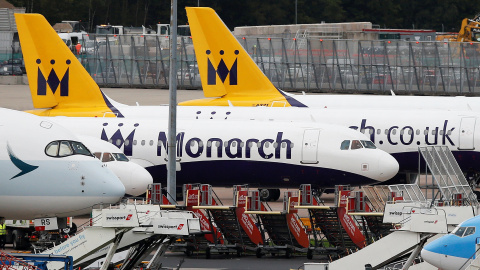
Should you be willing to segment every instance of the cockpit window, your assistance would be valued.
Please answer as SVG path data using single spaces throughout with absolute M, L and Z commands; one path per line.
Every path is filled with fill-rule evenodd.
M 70 156 L 68 155 L 73 155 L 73 151 L 69 142 L 67 141 L 62 141 L 60 144 L 58 155 L 59 157 Z
M 350 141 L 351 140 L 344 140 L 341 144 L 341 150 L 347 150 L 349 149 Z
M 376 149 L 376 147 L 374 143 L 370 141 L 366 140 L 361 140 L 361 142 L 365 148 L 372 149 Z
M 102 154 L 104 155 L 103 156 L 101 161 L 104 162 L 106 162 L 115 161 L 115 160 L 111 153 L 106 152 Z
M 469 235 L 471 235 L 475 233 L 475 227 L 457 227 L 453 232 L 452 230 L 452 234 L 454 234 L 460 237 L 465 237 Z
M 357 149 L 363 148 L 362 143 L 361 145 L 360 141 L 356 140 L 353 140 L 351 146 L 351 148 L 352 150 Z
M 121 153 L 112 153 L 112 154 L 118 162 L 119 161 L 126 161 L 128 162 L 129 160 L 127 156 L 125 154 Z
M 82 155 L 93 156 L 91 153 L 82 143 L 73 141 L 53 141 L 46 146 L 45 151 L 46 155 L 53 157 L 63 157 L 73 155 Z
M 88 149 L 81 143 L 72 141 L 73 142 L 70 142 L 74 151 L 76 154 L 87 155 L 92 155 Z

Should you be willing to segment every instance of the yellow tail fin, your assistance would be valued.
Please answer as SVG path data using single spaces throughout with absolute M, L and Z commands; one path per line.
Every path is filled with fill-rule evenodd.
M 198 8 L 186 7 L 193 42 L 205 97 L 222 97 L 220 98 L 189 101 L 180 103 L 179 105 L 213 105 L 228 106 L 230 102 L 235 106 L 305 106 L 291 98 L 286 96 L 274 86 L 258 67 L 247 52 L 243 48 L 212 8 Z
M 114 116 L 119 114 L 102 93 L 98 86 L 74 55 L 42 15 L 38 14 L 15 14 L 16 21 L 33 102 L 34 108 L 54 108 L 49 110 L 31 111 L 36 114 L 47 115 L 86 116 Z

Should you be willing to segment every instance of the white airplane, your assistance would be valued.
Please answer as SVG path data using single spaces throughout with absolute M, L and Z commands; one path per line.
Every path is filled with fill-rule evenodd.
M 433 241 L 425 246 L 421 252 L 421 257 L 430 264 L 443 270 L 462 270 L 467 268 L 470 264 L 472 260 L 476 259 L 476 243 L 480 236 L 480 216 L 476 216 L 465 221 L 458 225 L 452 232 Z
M 148 188 L 153 182 L 153 178 L 147 170 L 141 166 L 133 162 L 130 162 L 129 158 L 116 147 L 110 143 L 95 137 L 89 136 L 78 136 L 81 140 L 96 157 L 118 177 L 125 187 L 125 191 L 126 195 L 135 196 L 139 196 L 145 193 Z
M 0 217 L 8 219 L 30 219 L 46 217 L 65 217 L 89 213 L 94 205 L 116 203 L 124 196 L 125 188 L 116 176 L 99 161 L 91 153 L 71 132 L 52 121 L 26 113 L 0 108 L 0 169 L 2 173 L 0 177 Z
M 319 187 L 332 187 L 338 183 L 357 185 L 376 183 L 390 179 L 398 172 L 398 163 L 389 155 L 375 147 L 365 135 L 350 129 L 333 125 L 310 123 L 269 123 L 245 120 L 234 121 L 198 120 L 178 120 L 177 125 L 177 171 L 177 184 L 196 182 L 206 182 L 215 186 L 231 186 L 235 184 L 248 184 L 259 187 L 296 187 L 303 183 L 310 183 Z M 135 162 L 143 166 L 153 175 L 156 182 L 165 180 L 166 171 L 167 119 L 135 118 L 54 117 L 49 119 L 83 135 L 94 136 L 110 142 L 119 148 Z
M 312 183 L 311 178 L 318 186 L 332 186 L 339 183 L 346 184 L 356 184 L 386 180 L 396 173 L 398 166 L 392 158 L 377 149 L 361 135 L 345 128 L 313 123 L 300 123 L 286 127 L 282 124 L 253 123 L 247 120 L 228 123 L 196 120 L 180 123 L 179 137 L 186 135 L 191 142 L 181 146 L 180 150 L 184 148 L 186 152 L 178 152 L 180 168 L 178 183 L 204 180 L 211 184 L 226 185 L 249 183 L 256 185 L 275 186 L 296 185 L 300 183 Z M 165 133 L 166 107 L 131 107 L 119 104 L 106 97 L 80 63 L 61 41 L 43 16 L 36 14 L 18 15 L 16 17 L 18 27 L 34 104 L 36 108 L 55 108 L 32 111 L 32 113 L 48 116 L 95 116 L 103 119 L 54 119 L 74 129 L 79 134 L 100 137 L 113 143 L 135 162 L 147 168 L 154 175 L 155 182 L 165 171 L 165 151 L 161 151 Z M 339 148 L 342 141 L 359 142 L 354 145 L 359 151 L 344 151 Z M 296 148 L 281 150 L 277 142 L 275 149 L 270 146 L 282 139 L 287 140 L 284 147 L 296 145 Z M 114 106 L 119 106 L 127 111 L 127 118 Z M 212 146 L 207 144 L 211 138 L 215 154 L 210 153 Z M 340 182 L 333 182 L 333 176 L 337 177 Z M 286 171 L 288 167 L 295 168 L 292 172 Z M 224 180 L 227 176 L 236 182 Z M 270 183 L 262 183 L 270 177 Z M 332 155 L 326 156 L 324 150 Z M 201 160 L 210 162 L 192 162 Z M 221 147 L 220 142 L 227 144 Z M 317 130 L 312 133 L 308 130 Z M 324 180 L 320 181 L 322 175 Z

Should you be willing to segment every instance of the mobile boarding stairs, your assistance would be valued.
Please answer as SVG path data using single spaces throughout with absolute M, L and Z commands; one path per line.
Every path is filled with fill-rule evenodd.
M 468 184 L 453 155 L 447 147 L 439 146 L 432 147 L 419 147 L 419 155 L 424 161 L 426 174 L 422 175 L 423 168 L 419 167 L 419 174 L 415 184 L 393 185 L 388 187 L 391 194 L 390 199 L 385 205 L 382 212 L 349 212 L 348 215 L 359 217 L 366 216 L 382 216 L 384 224 L 392 224 L 394 229 L 386 236 L 358 251 L 333 262 L 324 264 L 306 263 L 304 270 L 321 269 L 335 270 L 340 269 L 364 269 L 368 264 L 373 269 L 378 269 L 395 262 L 400 258 L 409 255 L 407 260 L 403 262 L 401 269 L 408 269 L 427 241 L 437 234 L 446 234 L 463 221 L 478 214 L 479 210 L 479 204 L 477 198 L 472 189 Z M 378 203 L 386 198 L 374 188 L 363 189 L 368 199 L 368 204 L 382 208 Z
M 158 260 L 170 244 L 178 237 L 183 237 L 201 232 L 199 220 L 191 211 L 161 210 L 160 205 L 148 204 L 138 204 L 122 204 L 115 208 L 93 210 L 91 224 L 81 232 L 49 250 L 45 251 L 44 254 L 72 256 L 74 267 L 83 267 L 100 258 L 106 257 L 101 269 L 103 270 L 107 268 L 113 255 L 117 252 L 130 248 L 128 255 L 121 269 L 132 269 L 137 265 L 148 255 L 156 249 L 155 255 L 149 265 L 158 264 Z M 50 262 L 47 269 L 61 269 L 64 264 L 57 262 Z

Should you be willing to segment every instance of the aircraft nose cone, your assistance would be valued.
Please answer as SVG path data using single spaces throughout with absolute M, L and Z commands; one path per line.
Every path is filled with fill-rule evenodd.
M 131 171 L 131 180 L 132 186 L 130 190 L 129 188 L 128 194 L 132 196 L 138 196 L 146 192 L 148 186 L 152 184 L 153 182 L 153 178 L 149 172 L 147 170 L 137 164 L 131 163 L 137 166 Z
M 125 196 L 125 187 L 118 177 L 115 174 L 111 173 L 109 175 L 109 181 L 104 181 L 108 184 L 107 185 L 105 196 L 110 198 L 115 202 L 119 201 L 119 200 Z
M 379 172 L 377 177 L 376 180 L 382 182 L 390 179 L 396 175 L 398 173 L 399 169 L 399 164 L 395 158 L 389 154 L 385 152 L 382 151 L 380 155 L 379 153 L 378 160 L 378 166 Z
M 421 252 L 421 257 L 428 263 L 436 267 L 440 267 L 442 265 L 438 263 L 441 262 L 442 258 L 445 255 L 428 250 L 424 248 Z

